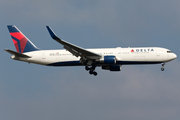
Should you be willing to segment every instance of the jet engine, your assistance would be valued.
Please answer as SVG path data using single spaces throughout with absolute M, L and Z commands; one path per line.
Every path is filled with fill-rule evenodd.
M 96 60 L 96 62 L 98 62 L 108 64 L 116 64 L 116 57 L 115 56 L 111 56 L 107 55 L 109 56 L 105 56 L 100 59 L 101 60 Z
M 119 65 L 112 65 L 108 66 L 102 66 L 102 69 L 106 70 L 115 71 L 121 71 L 121 66 Z

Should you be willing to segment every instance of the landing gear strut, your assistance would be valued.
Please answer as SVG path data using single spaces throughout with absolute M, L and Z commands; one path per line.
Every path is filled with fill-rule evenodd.
M 85 68 L 88 72 L 89 69 L 89 74 L 93 75 L 92 74 L 95 76 L 97 76 L 97 72 L 95 70 L 96 66 L 90 66 L 92 67 L 85 66 Z
M 162 63 L 161 71 L 165 71 L 164 70 L 165 63 Z

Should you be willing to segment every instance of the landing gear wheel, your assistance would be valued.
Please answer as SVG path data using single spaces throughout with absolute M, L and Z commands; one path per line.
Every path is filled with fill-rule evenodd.
M 164 70 L 165 63 L 162 63 L 162 66 L 161 71 L 165 71 Z
M 97 76 L 97 72 L 95 72 L 95 70 L 96 66 L 94 65 L 90 66 L 85 66 L 85 70 L 89 71 L 89 74 L 91 75 L 94 74 L 92 75 Z
M 97 72 L 93 71 L 89 71 L 89 74 L 93 75 L 92 74 L 95 76 L 97 76 Z
M 85 66 L 85 68 L 87 71 L 91 69 L 87 66 Z
M 88 73 L 92 75 L 93 73 L 93 71 L 88 71 L 90 72 Z
M 93 72 L 94 76 L 97 76 L 97 72 Z

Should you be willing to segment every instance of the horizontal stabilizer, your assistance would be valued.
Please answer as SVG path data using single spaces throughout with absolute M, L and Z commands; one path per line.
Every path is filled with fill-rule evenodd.
M 7 49 L 4 49 L 4 50 L 13 55 L 17 57 L 28 58 L 32 58 L 30 56 L 20 53 Z

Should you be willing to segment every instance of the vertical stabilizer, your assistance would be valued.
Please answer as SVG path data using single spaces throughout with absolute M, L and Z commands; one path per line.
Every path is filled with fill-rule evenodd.
M 14 44 L 17 51 L 17 52 L 22 53 L 33 51 L 39 50 L 40 49 L 36 47 L 23 33 L 14 25 L 9 25 L 7 26 L 11 36 Z

